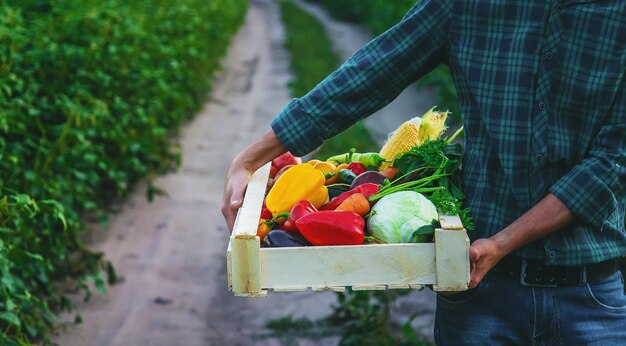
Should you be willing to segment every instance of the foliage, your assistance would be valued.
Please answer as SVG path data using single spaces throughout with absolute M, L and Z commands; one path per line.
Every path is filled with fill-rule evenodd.
M 327 323 L 341 329 L 341 338 L 340 345 L 410 345 L 415 346 L 428 344 L 422 337 L 417 335 L 410 324 L 412 319 L 408 320 L 401 326 L 395 325 L 390 318 L 390 312 L 394 301 L 400 296 L 408 294 L 409 290 L 360 291 L 349 289 L 342 293 L 338 293 L 338 304 L 334 306 L 334 312 L 328 319 Z
M 78 278 L 78 288 L 87 289 L 89 281 L 102 290 L 105 284 L 101 268 L 113 275 L 112 268 L 103 259 L 102 255 L 89 252 L 81 244 L 82 220 L 87 217 L 104 220 L 108 203 L 127 194 L 131 185 L 140 178 L 153 176 L 176 165 L 180 155 L 171 147 L 171 138 L 179 126 L 202 102 L 210 87 L 210 74 L 218 68 L 218 60 L 226 50 L 229 39 L 241 21 L 247 5 L 244 0 L 147 0 L 141 1 L 103 0 L 40 0 L 34 1 L 0 0 L 0 273 L 0 344 L 23 344 L 33 340 L 45 340 L 45 333 L 51 326 L 57 309 L 72 309 L 64 295 L 62 283 L 71 278 Z
M 402 19 L 411 7 L 416 4 L 416 0 L 309 0 L 307 1 L 320 3 L 329 11 L 331 15 L 338 19 L 365 24 L 373 35 L 379 35 Z M 460 110 L 458 103 L 456 90 L 450 74 L 449 69 L 446 65 L 441 65 L 425 76 L 417 82 L 418 88 L 425 88 L 434 89 L 437 94 L 437 99 L 440 107 L 449 109 L 452 114 L 452 120 L 457 123 L 461 123 Z M 456 123 L 451 125 L 456 128 Z
M 271 332 L 260 337 L 265 338 L 279 338 L 284 345 L 298 345 L 298 339 L 304 338 L 320 342 L 320 339 L 330 338 L 330 342 L 345 346 L 357 345 L 386 346 L 426 346 L 430 345 L 423 337 L 416 332 L 411 324 L 417 315 L 414 315 L 405 322 L 399 325 L 390 319 L 390 311 L 394 302 L 398 297 L 407 295 L 411 290 L 359 291 L 348 290 L 337 294 L 337 304 L 333 305 L 333 313 L 326 317 L 315 320 L 304 318 L 295 318 L 289 315 L 282 318 L 269 321 L 265 326 Z
M 427 194 L 428 198 L 434 203 L 440 213 L 450 215 L 460 215 L 463 224 L 467 230 L 473 230 L 473 223 L 469 215 L 468 209 L 463 208 L 464 194 L 462 190 L 462 182 L 460 166 L 463 154 L 463 148 L 461 144 L 451 144 L 452 139 L 427 140 L 422 144 L 399 156 L 394 162 L 394 167 L 398 168 L 401 183 L 392 182 L 389 186 L 382 188 L 380 193 L 387 194 L 382 190 L 410 190 L 414 183 L 421 181 L 427 181 L 419 186 L 421 190 L 433 190 L 432 194 Z
M 294 74 L 294 78 L 289 85 L 294 96 L 300 96 L 304 95 L 313 88 L 323 79 L 338 67 L 341 61 L 337 53 L 332 50 L 332 44 L 323 26 L 314 17 L 288 1 L 281 1 L 281 18 L 286 28 L 287 36 L 286 45 L 291 57 L 291 67 Z M 362 122 L 358 122 L 339 135 L 325 141 L 323 145 L 314 153 L 315 157 L 325 158 L 335 154 L 349 151 L 353 147 L 358 148 L 360 152 L 377 151 L 377 145 L 370 133 Z

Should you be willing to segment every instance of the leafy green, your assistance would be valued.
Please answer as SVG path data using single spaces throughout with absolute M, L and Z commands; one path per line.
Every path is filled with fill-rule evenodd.
M 371 216 L 369 217 L 367 227 L 372 236 L 387 243 L 399 243 L 422 242 L 428 241 L 435 229 L 432 224 L 438 220 L 438 211 L 434 204 L 423 195 L 419 193 L 411 191 L 400 191 L 385 196 L 378 201 L 372 208 Z
M 83 220 L 104 220 L 111 201 L 125 197 L 135 181 L 172 169 L 179 161 L 180 154 L 171 141 L 180 125 L 203 104 L 211 85 L 211 75 L 216 70 L 233 34 L 243 19 L 247 6 L 246 0 L 154 0 L 134 1 L 112 0 L 57 0 L 20 1 L 0 0 L 0 312 L 0 345 L 48 344 L 46 335 L 55 321 L 57 310 L 71 310 L 71 303 L 65 296 L 66 289 L 86 291 L 94 285 L 99 291 L 105 288 L 104 271 L 110 283 L 115 277 L 112 267 L 100 253 L 94 253 L 83 247 Z

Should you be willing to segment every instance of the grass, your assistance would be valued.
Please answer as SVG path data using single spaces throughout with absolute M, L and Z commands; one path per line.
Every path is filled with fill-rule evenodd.
M 288 85 L 294 97 L 301 97 L 313 88 L 340 65 L 341 60 L 338 54 L 333 51 L 331 41 L 322 25 L 316 18 L 289 1 L 280 1 L 281 17 L 287 33 L 286 47 L 291 55 L 291 66 L 294 78 Z M 360 152 L 378 151 L 379 147 L 372 137 L 369 131 L 362 122 L 357 122 L 345 131 L 325 141 L 319 149 L 313 154 L 314 158 L 325 159 L 330 156 L 347 152 L 354 147 Z

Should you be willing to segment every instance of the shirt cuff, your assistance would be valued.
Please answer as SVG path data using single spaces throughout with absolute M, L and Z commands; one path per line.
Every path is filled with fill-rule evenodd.
M 568 174 L 564 176 L 548 190 L 561 200 L 570 210 L 575 215 L 584 222 L 591 225 L 597 230 L 610 230 L 614 231 L 620 229 L 619 222 L 623 223 L 624 218 L 619 212 L 623 213 L 623 207 L 618 202 L 615 195 L 609 186 L 588 167 L 581 165 L 577 165 Z
M 302 110 L 298 99 L 293 99 L 278 115 L 272 122 L 271 126 L 276 135 L 286 148 L 295 156 L 304 156 L 318 147 L 322 144 L 323 140 L 321 133 L 314 120 L 307 113 Z

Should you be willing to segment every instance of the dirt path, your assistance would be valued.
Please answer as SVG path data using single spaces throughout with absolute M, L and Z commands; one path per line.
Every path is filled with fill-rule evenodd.
M 149 204 L 145 198 L 145 188 L 140 186 L 120 208 L 121 213 L 111 216 L 109 231 L 96 232 L 91 247 L 105 253 L 123 279 L 121 283 L 109 288 L 106 294 L 96 294 L 85 304 L 77 296 L 75 304 L 84 322 L 77 325 L 71 323 L 53 339 L 60 345 L 84 345 L 95 346 L 118 345 L 281 345 L 281 340 L 260 337 L 268 331 L 263 327 L 267 321 L 290 315 L 317 319 L 331 312 L 330 304 L 335 301 L 335 293 L 280 293 L 261 299 L 234 298 L 227 288 L 225 253 L 228 240 L 226 227 L 219 210 L 222 195 L 223 179 L 230 160 L 239 150 L 267 129 L 269 122 L 291 98 L 286 87 L 289 78 L 287 54 L 282 46 L 283 34 L 277 5 L 272 0 L 252 0 L 245 22 L 233 42 L 209 101 L 198 115 L 182 131 L 183 164 L 179 171 L 159 178 L 156 184 L 170 194 Z M 412 296 L 399 301 L 396 316 L 402 319 L 425 306 Z M 298 345 L 335 345 L 336 338 L 300 340 Z M 383 115 L 385 127 L 382 132 L 396 126 Z M 67 314 L 64 319 L 72 322 L 75 314 Z M 352 33 L 343 33 L 344 38 L 349 39 Z M 430 324 L 419 320 L 419 324 Z
M 223 181 L 229 162 L 238 151 L 267 129 L 269 122 L 290 99 L 286 85 L 290 77 L 288 70 L 288 57 L 282 47 L 283 33 L 276 4 L 268 0 L 256 0 L 251 2 L 245 24 L 235 38 L 209 102 L 191 123 L 182 131 L 183 165 L 179 172 L 159 178 L 157 184 L 170 194 L 150 204 L 145 201 L 144 189 L 140 187 L 121 208 L 122 212 L 110 218 L 110 228 L 105 237 L 92 245 L 96 250 L 104 251 L 125 281 L 109 289 L 106 294 L 95 294 L 87 304 L 77 303 L 84 322 L 79 325 L 73 325 L 54 340 L 61 345 L 187 345 L 279 345 L 276 339 L 259 339 L 258 335 L 267 332 L 262 328 L 266 322 L 289 314 L 319 318 L 330 312 L 330 303 L 336 300 L 333 293 L 300 293 L 276 294 L 264 299 L 235 298 L 227 289 L 225 256 L 228 234 L 220 210 Z M 72 321 L 73 315 L 65 317 Z

